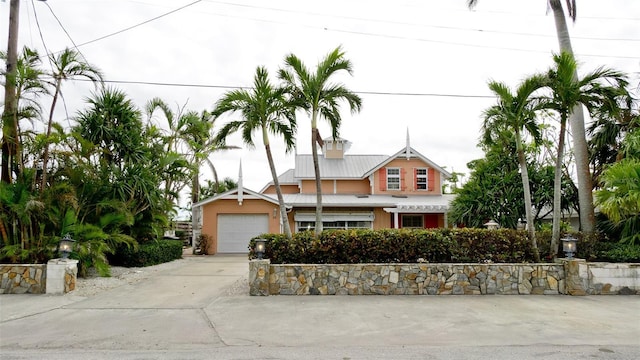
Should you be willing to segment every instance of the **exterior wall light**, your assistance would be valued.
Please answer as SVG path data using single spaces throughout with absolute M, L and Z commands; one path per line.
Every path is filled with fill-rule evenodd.
M 74 246 L 75 240 L 72 239 L 68 233 L 60 240 L 59 245 L 59 252 L 62 259 L 67 259 L 72 251 Z
M 262 260 L 266 249 L 266 240 L 261 238 L 255 240 L 255 246 L 254 250 L 257 256 L 258 260 Z
M 573 259 L 573 255 L 576 253 L 577 249 L 577 239 L 568 234 L 567 236 L 561 239 L 563 246 L 563 251 L 568 259 Z
M 490 220 L 490 221 L 484 224 L 483 224 L 486 228 L 490 230 L 494 230 L 498 229 L 499 224 L 493 220 Z

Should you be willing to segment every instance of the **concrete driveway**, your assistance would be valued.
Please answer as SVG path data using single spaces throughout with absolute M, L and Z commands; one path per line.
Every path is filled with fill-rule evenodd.
M 550 296 L 288 296 L 249 297 L 246 282 L 248 266 L 245 254 L 187 257 L 170 270 L 162 271 L 138 283 L 121 286 L 93 296 L 0 295 L 0 353 L 3 359 L 85 359 L 89 358 L 110 359 L 319 359 L 446 359 L 453 358 L 486 359 L 564 359 L 569 358 L 636 359 L 640 353 L 640 296 L 592 296 L 588 297 Z

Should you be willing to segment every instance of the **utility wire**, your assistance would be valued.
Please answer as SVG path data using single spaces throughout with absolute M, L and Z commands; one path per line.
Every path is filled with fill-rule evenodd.
M 431 25 L 420 23 L 405 22 L 379 19 L 374 19 L 331 14 L 331 15 L 306 11 L 300 11 L 262 6 L 243 4 L 232 3 L 223 1 L 205 0 L 208 2 L 224 5 L 265 10 L 288 13 L 301 14 L 322 17 L 329 17 L 348 20 L 354 20 L 388 24 L 397 25 L 404 25 L 450 30 L 469 31 L 473 32 L 490 33 L 524 36 L 543 37 L 550 38 L 556 36 L 543 34 L 515 32 L 495 30 L 477 29 L 448 26 L 438 25 Z M 572 39 L 603 41 L 623 41 L 640 42 L 640 39 L 620 38 L 579 37 L 572 37 Z
M 109 34 L 89 41 L 82 43 L 77 46 L 83 46 L 89 44 L 111 37 L 127 31 L 138 27 L 167 16 L 203 1 L 204 0 L 197 0 L 185 5 L 150 19 L 145 21 L 123 29 Z
M 198 88 L 234 89 L 243 89 L 247 90 L 253 87 L 242 86 L 224 85 L 200 84 L 176 83 L 154 82 L 139 81 L 117 80 L 105 80 L 104 83 L 123 84 L 148 85 L 155 86 L 181 87 Z M 377 95 L 400 96 L 417 96 L 440 97 L 469 98 L 495 98 L 495 96 L 489 95 L 472 95 L 456 94 L 434 93 L 424 93 L 402 92 L 389 92 L 367 91 L 353 91 L 354 93 L 366 95 Z M 87 82 L 91 80 L 85 79 L 70 79 L 70 80 Z

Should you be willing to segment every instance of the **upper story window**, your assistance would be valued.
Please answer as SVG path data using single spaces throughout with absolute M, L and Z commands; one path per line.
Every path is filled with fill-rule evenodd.
M 387 190 L 400 190 L 400 169 L 398 168 L 387 168 L 387 180 L 386 182 L 387 186 Z
M 337 141 L 336 144 L 336 150 L 342 150 L 343 145 L 342 142 L 343 141 Z
M 326 144 L 326 149 L 328 150 L 332 150 L 333 146 L 333 142 L 331 141 L 327 141 Z
M 416 187 L 417 190 L 428 190 L 428 172 L 426 168 L 418 168 L 414 170 L 416 175 L 415 177 Z

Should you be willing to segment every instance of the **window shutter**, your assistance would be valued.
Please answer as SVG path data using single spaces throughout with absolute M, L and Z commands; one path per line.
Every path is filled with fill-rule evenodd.
M 430 191 L 434 191 L 435 179 L 435 172 L 433 168 L 429 168 L 428 171 L 428 190 Z
M 386 183 L 387 176 L 386 172 L 386 168 L 381 168 L 379 171 L 379 177 L 380 191 L 386 191 L 387 184 Z
M 417 189 L 417 173 L 418 169 L 417 168 L 413 168 L 413 190 L 416 191 Z
M 406 173 L 406 169 L 405 168 L 401 168 L 400 173 L 400 187 L 401 191 L 405 191 L 407 187 L 406 186 L 406 181 L 405 177 Z

